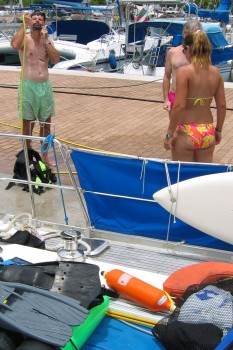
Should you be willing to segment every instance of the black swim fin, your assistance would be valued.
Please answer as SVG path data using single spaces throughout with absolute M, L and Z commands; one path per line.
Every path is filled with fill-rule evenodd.
M 80 306 L 80 302 L 66 296 L 18 283 L 4 282 L 0 282 L 0 327 L 3 328 L 21 333 L 31 338 L 53 345 L 62 347 L 67 343 L 72 335 L 72 330 L 71 326 L 77 326 L 84 322 L 89 312 L 84 308 Z
M 2 269 L 0 276 L 0 281 L 20 283 L 55 292 L 79 300 L 82 306 L 88 309 L 100 304 L 103 302 L 103 293 L 99 273 L 99 266 L 90 263 L 76 262 L 53 261 L 53 262 L 40 263 L 21 266 L 22 265 L 0 265 Z

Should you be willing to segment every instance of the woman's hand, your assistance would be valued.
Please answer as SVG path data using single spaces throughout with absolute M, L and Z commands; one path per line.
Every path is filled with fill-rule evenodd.
M 175 137 L 173 136 L 170 138 L 165 137 L 164 142 L 164 148 L 167 150 L 171 150 L 173 147 L 175 141 Z
M 221 131 L 217 131 L 215 128 L 215 145 L 217 145 L 221 142 L 222 136 L 222 135 Z
M 169 100 L 165 101 L 164 102 L 163 108 L 169 112 L 171 111 L 171 104 Z

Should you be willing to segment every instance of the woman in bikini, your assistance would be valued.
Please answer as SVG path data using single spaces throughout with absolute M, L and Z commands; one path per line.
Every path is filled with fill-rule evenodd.
M 221 134 L 226 112 L 226 105 L 224 87 L 224 83 L 217 67 L 213 66 L 210 59 L 211 47 L 208 39 L 206 35 L 203 31 L 199 30 L 195 33 L 188 34 L 185 38 L 183 44 L 183 52 L 190 64 L 179 68 L 176 77 L 176 100 L 170 116 L 170 121 L 164 142 L 164 146 L 166 150 L 171 150 L 172 156 L 172 160 L 176 161 L 199 162 L 208 163 L 212 162 L 215 145 L 219 144 L 221 140 Z M 216 124 L 214 127 L 213 118 L 210 106 L 214 98 L 217 107 Z

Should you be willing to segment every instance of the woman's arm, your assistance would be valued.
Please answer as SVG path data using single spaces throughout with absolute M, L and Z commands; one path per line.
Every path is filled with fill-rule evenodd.
M 215 131 L 215 144 L 219 144 L 221 140 L 222 136 L 221 131 L 222 133 L 223 125 L 225 120 L 226 112 L 226 100 L 225 96 L 224 83 L 222 78 L 219 73 L 219 85 L 214 96 L 215 101 L 217 109 L 217 121 Z
M 172 49 L 170 49 L 167 54 L 165 66 L 165 70 L 163 80 L 163 89 L 164 103 L 164 107 L 162 107 L 168 111 L 170 111 L 170 103 L 168 99 L 168 95 L 170 90 L 171 77 L 172 73 L 172 66 L 171 62 L 172 54 Z
M 166 137 L 164 141 L 164 147 L 168 150 L 172 148 L 172 145 L 174 141 L 174 136 L 177 126 L 182 119 L 182 115 L 185 109 L 187 100 L 188 92 L 188 87 L 189 79 L 188 74 L 189 70 L 186 65 L 186 67 L 181 67 L 177 70 L 176 79 L 176 92 L 175 103 L 172 110 L 170 114 L 170 120 L 167 131 Z

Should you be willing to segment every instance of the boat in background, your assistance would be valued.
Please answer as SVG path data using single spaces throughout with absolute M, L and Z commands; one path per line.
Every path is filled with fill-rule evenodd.
M 232 1 L 230 0 L 221 0 L 218 6 L 218 7 L 211 9 L 198 8 L 198 6 L 194 3 L 189 4 L 189 3 L 185 5 L 186 10 L 189 14 L 193 14 L 196 15 L 203 20 L 203 19 L 212 20 L 227 24 L 230 22 L 231 5 Z
M 182 33 L 184 25 L 190 17 L 185 19 L 169 18 L 154 18 L 158 14 L 156 8 L 147 7 L 149 8 L 136 6 L 136 14 L 133 23 L 130 19 L 132 15 L 131 3 L 127 3 L 125 15 L 126 17 L 125 32 L 112 31 L 113 35 L 111 34 L 100 38 L 92 42 L 87 45 L 88 49 L 93 49 L 96 54 L 92 57 L 92 61 L 87 61 L 88 57 L 91 58 L 90 52 L 86 51 L 87 55 L 77 53 L 76 57 L 66 62 L 60 62 L 53 68 L 64 69 L 82 69 L 86 67 L 90 67 L 95 71 L 116 72 L 126 74 L 153 76 L 161 78 L 164 74 L 165 65 L 167 50 L 172 47 L 180 45 L 182 41 Z M 205 31 L 210 41 L 212 48 L 212 63 L 219 68 L 224 81 L 229 82 L 233 81 L 233 37 L 232 28 L 230 24 L 223 26 L 216 22 L 202 22 Z M 226 18 L 224 10 L 221 24 L 228 20 L 229 16 Z M 181 8 L 179 13 L 184 15 Z M 189 10 L 189 17 L 192 13 Z
M 134 22 L 130 21 L 130 17 L 132 13 L 131 3 L 126 1 L 125 23 L 125 27 L 111 28 L 108 24 L 101 20 L 86 19 L 76 20 L 69 18 L 53 21 L 47 25 L 50 36 L 53 38 L 56 49 L 60 52 L 61 60 L 57 64 L 49 66 L 50 68 L 67 70 L 74 69 L 109 72 L 138 75 L 152 76 L 160 78 L 163 77 L 164 73 L 167 50 L 172 47 L 180 45 L 182 41 L 182 35 L 183 27 L 188 19 L 182 20 L 174 18 L 155 18 L 156 9 L 149 7 L 145 11 L 145 5 L 134 17 Z M 203 22 L 203 27 L 212 45 L 212 63 L 220 69 L 224 82 L 229 82 L 233 81 L 233 35 L 231 24 L 227 24 L 224 28 L 218 23 L 210 22 Z M 17 51 L 10 46 L 10 36 L 4 34 L 7 28 L 6 24 L 2 24 L 2 36 L 0 42 L 0 60 L 2 65 L 20 65 Z M 93 7 L 83 6 L 75 6 L 75 9 L 89 13 L 96 11 L 96 7 L 92 8 Z M 224 10 L 222 20 L 226 21 L 229 16 L 226 18 Z M 106 11 L 106 8 L 97 8 L 101 11 Z M 19 23 L 12 28 L 16 29 L 19 25 Z M 193 12 L 189 10 L 189 16 Z M 112 14 L 114 7 L 111 7 Z M 175 0 L 175 4 L 179 3 Z M 222 0 L 222 2 L 229 0 Z
M 119 31 L 110 28 L 106 23 L 90 20 L 83 20 L 79 21 L 59 21 L 57 24 L 57 28 L 56 35 L 54 32 L 52 36 L 57 38 L 53 40 L 56 48 L 59 52 L 61 56 L 60 62 L 53 66 L 54 69 L 75 69 L 79 68 L 86 69 L 91 67 L 95 70 L 97 66 L 104 65 L 113 70 L 117 67 L 117 62 L 124 58 L 124 52 L 123 47 L 125 43 L 125 35 Z
M 158 40 L 158 45 L 152 48 L 147 52 L 141 47 L 138 55 L 138 50 L 132 58 L 132 61 L 125 64 L 124 71 L 125 74 L 147 75 L 151 76 L 160 77 L 164 75 L 164 71 L 166 59 L 166 54 L 168 49 L 182 44 L 182 35 L 183 27 L 187 20 L 196 19 L 200 20 L 212 46 L 212 64 L 218 67 L 225 82 L 229 82 L 233 81 L 233 34 L 232 27 L 230 23 L 230 14 L 231 0 L 221 0 L 219 6 L 212 11 L 199 9 L 195 3 L 191 3 L 184 2 L 180 10 L 184 11 L 185 17 L 182 19 L 174 17 L 170 18 L 159 18 L 155 14 L 144 18 L 143 23 L 139 23 L 129 24 L 129 10 L 128 8 L 127 24 L 126 52 L 128 47 L 132 41 L 136 42 L 140 40 L 143 47 L 145 40 L 149 32 L 151 36 L 157 36 Z M 163 37 L 170 38 L 169 42 L 163 43 Z
M 11 47 L 10 43 L 11 37 L 15 34 L 19 27 L 20 23 L 16 21 L 16 17 L 15 16 L 11 14 L 12 15 L 7 16 L 7 20 L 3 19 L 1 20 L 0 27 L 0 65 L 20 65 L 19 61 L 18 52 Z
M 124 57 L 124 52 L 122 47 L 125 43 L 125 38 L 122 34 L 110 29 L 108 25 L 100 21 L 88 20 L 60 20 L 56 30 L 55 21 L 48 26 L 49 33 L 53 41 L 56 48 L 59 52 L 61 57 L 60 63 L 53 68 L 66 69 L 71 69 L 75 67 L 83 67 L 94 66 L 97 64 L 105 62 L 109 63 L 109 68 L 114 70 L 115 60 Z M 11 47 L 10 42 L 11 38 L 17 30 L 20 24 L 10 25 L 3 24 L 0 29 L 4 33 L 0 39 L 0 65 L 20 65 L 18 54 L 18 52 Z M 14 29 L 14 33 L 7 35 L 5 31 L 9 28 Z
M 163 76 L 165 65 L 167 50 L 172 47 L 180 45 L 182 41 L 182 32 L 186 21 L 173 19 L 160 19 L 160 18 L 141 23 L 137 23 L 129 26 L 128 37 L 128 43 L 132 42 L 133 38 L 140 39 L 143 46 L 145 37 L 149 31 L 152 36 L 156 36 L 158 39 L 158 45 L 145 52 L 141 48 L 140 55 L 133 57 L 131 63 L 125 64 L 124 71 L 125 74 L 147 75 L 154 76 Z M 222 29 L 218 23 L 210 22 L 202 22 L 203 28 L 209 38 L 212 48 L 212 54 L 211 56 L 212 64 L 218 67 L 225 82 L 229 82 L 233 81 L 232 71 L 233 73 L 233 43 L 227 42 Z M 163 42 L 163 38 L 167 38 L 167 42 Z M 228 37 L 231 41 L 231 36 Z
M 121 45 L 125 43 L 125 39 L 121 34 L 110 28 L 108 24 L 103 20 L 92 20 L 92 12 L 106 12 L 106 15 L 109 16 L 109 10 L 112 14 L 113 7 L 94 7 L 81 5 L 83 6 L 74 6 L 75 11 L 88 13 L 84 16 L 79 14 L 75 15 L 65 16 L 59 19 L 57 15 L 59 8 L 55 8 L 55 16 L 47 18 L 47 27 L 49 34 L 53 40 L 56 48 L 60 52 L 62 69 L 72 69 L 74 59 L 77 67 L 92 66 L 100 62 L 106 62 L 110 63 L 110 67 L 114 70 L 115 61 L 115 57 L 119 58 L 124 55 Z M 0 30 L 1 35 L 0 42 L 0 64 L 5 65 L 20 65 L 18 52 L 11 47 L 10 41 L 22 22 L 22 8 L 20 14 L 15 23 L 0 23 Z M 32 5 L 28 10 L 42 9 L 49 13 L 52 7 L 47 5 Z M 14 21 L 15 17 L 13 14 L 9 21 Z M 68 60 L 70 64 L 67 64 Z

